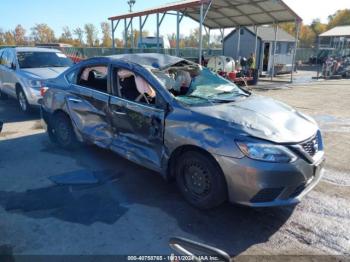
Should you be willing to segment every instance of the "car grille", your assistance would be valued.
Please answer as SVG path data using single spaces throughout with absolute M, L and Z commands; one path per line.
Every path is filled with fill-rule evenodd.
M 307 142 L 303 143 L 302 146 L 302 147 L 306 153 L 307 152 L 312 158 L 319 150 L 319 145 L 317 136 Z

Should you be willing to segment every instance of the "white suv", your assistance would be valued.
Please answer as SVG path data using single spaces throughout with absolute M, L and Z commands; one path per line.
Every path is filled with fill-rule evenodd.
M 43 81 L 50 79 L 55 78 L 73 64 L 71 60 L 59 50 L 54 49 L 27 47 L 21 47 L 17 48 L 8 48 L 0 50 L 0 99 L 3 99 L 9 96 L 18 100 L 20 108 L 23 112 L 29 112 L 31 107 L 39 106 L 39 99 L 41 99 L 40 88 L 43 87 Z

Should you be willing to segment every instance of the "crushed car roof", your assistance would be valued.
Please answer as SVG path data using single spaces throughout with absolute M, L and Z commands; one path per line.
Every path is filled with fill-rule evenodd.
M 132 62 L 144 66 L 156 68 L 165 68 L 169 66 L 173 65 L 185 60 L 185 59 L 168 55 L 153 53 L 141 53 L 139 54 L 126 54 L 109 56 L 107 57 L 113 60 L 118 59 L 119 59 Z

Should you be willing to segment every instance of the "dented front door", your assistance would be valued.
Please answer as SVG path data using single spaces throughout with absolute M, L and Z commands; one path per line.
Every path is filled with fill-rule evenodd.
M 112 96 L 110 102 L 110 109 L 112 117 L 112 124 L 115 131 L 115 138 L 112 145 L 112 150 L 122 155 L 132 161 L 143 165 L 154 170 L 161 171 L 161 161 L 163 154 L 164 119 L 165 115 L 164 110 L 152 106 L 130 101 L 114 96 Z

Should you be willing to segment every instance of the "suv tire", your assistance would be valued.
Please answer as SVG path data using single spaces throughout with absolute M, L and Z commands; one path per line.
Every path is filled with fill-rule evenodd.
M 29 113 L 31 109 L 31 108 L 29 104 L 26 96 L 22 88 L 18 88 L 17 93 L 17 100 L 19 104 L 20 110 L 25 113 Z

